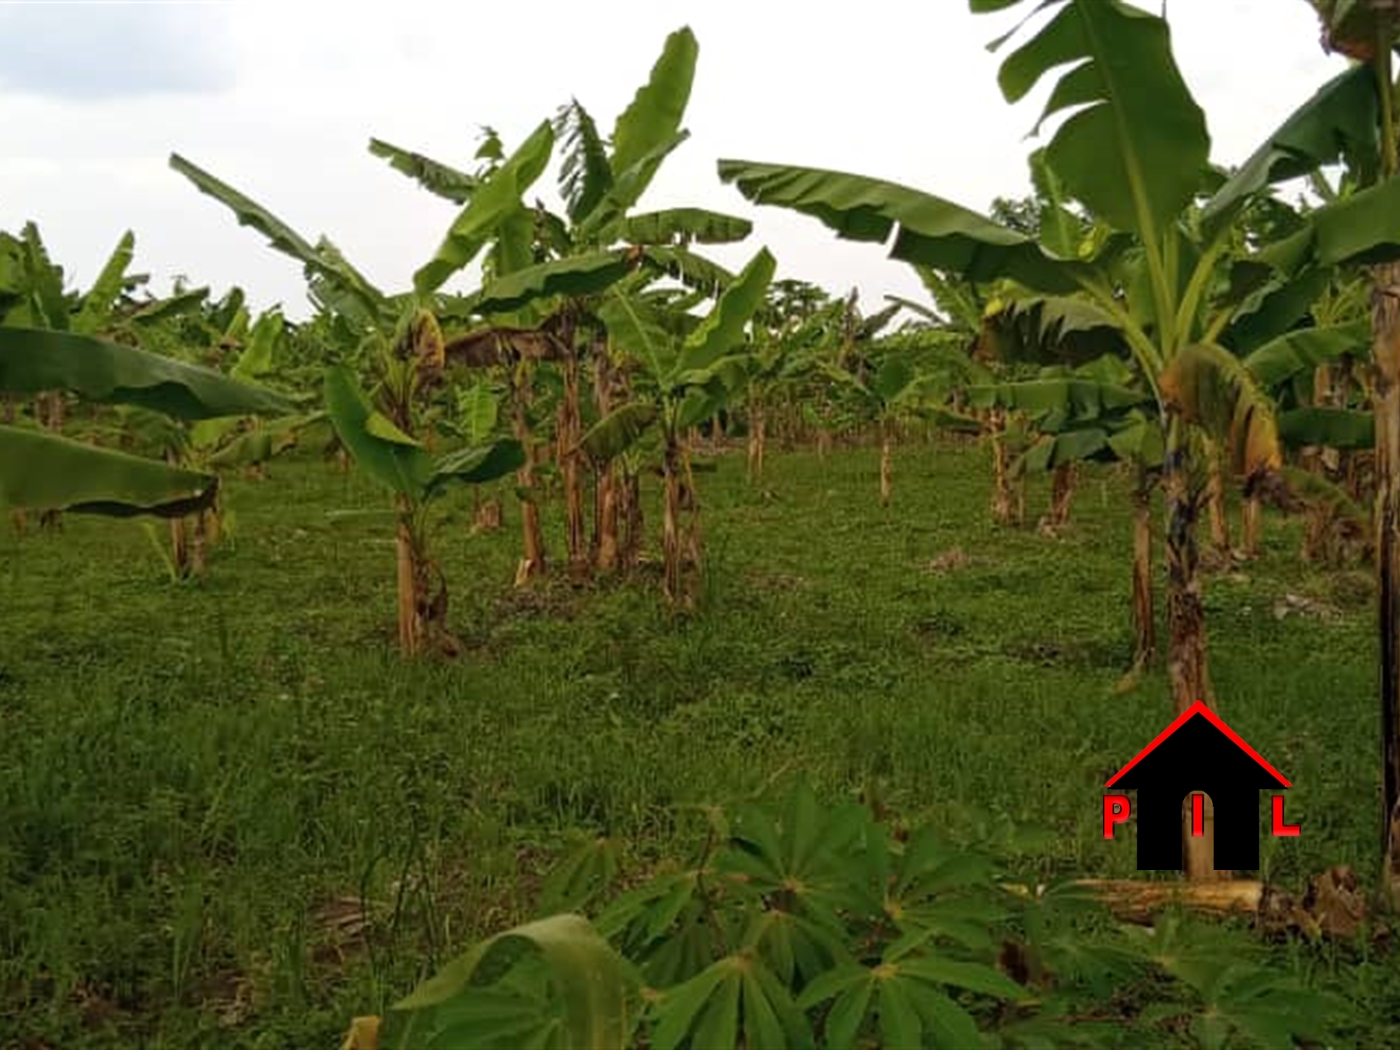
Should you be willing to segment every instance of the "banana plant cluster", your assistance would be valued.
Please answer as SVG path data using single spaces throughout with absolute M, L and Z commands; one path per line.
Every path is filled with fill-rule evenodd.
M 1353 71 L 1339 77 L 1223 182 L 1209 162 L 1210 141 L 1205 118 L 1174 63 L 1166 20 L 1119 0 L 1052 0 L 1034 5 L 1016 0 L 969 0 L 974 14 L 1017 9 L 1041 14 L 1031 29 L 1014 29 L 994 45 L 1007 52 L 998 79 L 1007 101 L 1018 102 L 1043 83 L 1050 93 L 1032 132 L 1045 133 L 1044 164 L 1098 234 L 1071 256 L 1045 231 L 1035 239 L 941 198 L 881 180 L 843 173 L 731 160 L 720 161 L 719 175 L 751 200 L 812 214 L 849 240 L 891 242 L 891 257 L 982 282 L 1006 280 L 1033 296 L 1073 299 L 1121 337 L 1153 403 L 1162 435 L 1169 634 L 1168 671 L 1178 711 L 1201 699 L 1212 703 L 1195 523 L 1207 482 L 1207 439 L 1225 446 L 1248 491 L 1268 491 L 1280 473 L 1282 458 L 1273 405 L 1229 346 L 1238 326 L 1259 318 L 1259 292 L 1281 294 L 1306 273 L 1400 248 L 1400 183 L 1382 182 L 1312 212 L 1302 229 L 1274 243 L 1239 247 L 1229 233 L 1250 204 L 1277 183 L 1374 142 L 1375 81 Z M 1211 859 L 1188 839 L 1190 871 L 1211 878 Z

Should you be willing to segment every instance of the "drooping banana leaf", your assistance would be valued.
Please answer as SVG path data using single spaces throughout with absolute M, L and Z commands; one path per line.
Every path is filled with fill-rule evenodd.
M 161 462 L 91 445 L 50 433 L 0 425 L 0 506 L 41 510 L 58 510 L 126 517 L 145 514 L 178 518 L 211 505 L 218 481 L 211 475 L 176 468 Z
M 177 154 L 171 154 L 169 162 L 172 168 L 186 177 L 201 191 L 228 207 L 234 214 L 239 224 L 249 226 L 266 236 L 272 247 L 302 263 L 308 276 L 318 275 L 358 298 L 366 309 L 375 314 L 383 312 L 385 296 L 334 252 L 325 251 L 326 243 L 314 246 L 272 213 L 237 190 Z
M 1097 420 L 1109 414 L 1144 405 L 1151 400 L 1150 395 L 1140 390 L 1079 377 L 1055 377 L 1016 382 L 1007 382 L 969 386 L 966 391 L 969 403 L 977 407 L 996 408 L 1025 412 L 1034 416 L 1051 416 L 1068 421 Z
M 1362 321 L 1349 324 L 1302 329 L 1282 335 L 1260 347 L 1244 358 L 1244 365 L 1262 387 L 1272 389 L 1294 376 L 1348 354 L 1363 357 L 1369 356 L 1371 340 L 1370 323 Z
M 325 381 L 325 397 L 327 410 L 339 438 L 358 464 L 379 482 L 397 493 L 415 499 L 420 498 L 435 473 L 431 457 L 415 442 L 374 409 L 369 400 L 360 389 L 349 369 L 338 365 L 327 370 Z
M 459 205 L 465 205 L 479 182 L 475 177 L 419 153 L 398 147 L 373 137 L 369 140 L 369 152 L 389 162 L 390 166 L 418 182 L 424 189 Z
M 619 407 L 593 425 L 581 438 L 579 445 L 594 465 L 602 465 L 622 454 L 636 442 L 656 419 L 658 414 L 655 406 L 646 402 L 634 402 Z
M 468 297 L 459 304 L 460 309 L 485 315 L 512 312 L 536 301 L 557 296 L 580 297 L 595 295 L 610 287 L 633 269 L 634 263 L 627 250 L 620 249 L 568 257 L 519 269 L 486 285 L 476 295 Z
M 206 287 L 200 287 L 144 304 L 131 314 L 129 320 L 137 325 L 148 326 L 155 325 L 163 321 L 199 310 L 210 290 Z
M 1218 344 L 1200 343 L 1185 347 L 1177 354 L 1158 380 L 1162 396 L 1186 421 L 1200 425 L 1227 444 L 1237 470 L 1248 478 L 1278 469 L 1283 462 L 1273 403 L 1241 361 Z
M 1035 441 L 1021 457 L 1021 465 L 1024 470 L 1035 472 L 1046 472 L 1067 463 L 1090 460 L 1113 460 L 1118 457 L 1109 443 L 1109 431 L 1100 427 L 1085 427 L 1044 435 Z
M 25 395 L 56 389 L 69 390 L 90 401 L 136 405 L 190 421 L 227 415 L 288 414 L 296 407 L 279 393 L 229 378 L 215 371 L 96 338 L 62 332 L 0 327 L 0 392 Z
M 665 245 L 692 241 L 704 244 L 731 243 L 745 239 L 752 230 L 752 223 L 746 219 L 700 208 L 687 207 L 630 215 L 623 220 L 618 231 L 619 238 L 631 244 L 652 245 Z
M 427 495 L 432 496 L 442 491 L 448 483 L 481 484 L 498 479 L 519 469 L 526 462 L 523 446 L 516 439 L 499 439 L 484 445 L 464 448 L 444 455 L 435 461 L 433 476 L 427 488 Z
M 1340 73 L 1321 88 L 1280 126 L 1215 193 L 1202 210 L 1201 221 L 1208 232 L 1223 229 L 1251 195 L 1271 185 L 1300 176 L 1347 157 L 1353 169 L 1364 168 L 1365 159 L 1378 157 L 1378 100 L 1373 69 L 1363 63 Z
M 253 466 L 264 463 L 282 453 L 298 446 L 307 430 L 327 422 L 328 418 L 322 411 L 305 415 L 271 420 L 256 428 L 238 435 L 207 457 L 208 466 L 220 469 L 228 469 Z M 192 433 L 191 442 L 197 446 L 199 442 L 198 437 Z M 210 421 L 220 423 L 225 421 Z
M 1374 415 L 1368 411 L 1321 407 L 1306 407 L 1279 412 L 1277 423 L 1279 438 L 1290 448 L 1321 446 L 1346 450 L 1374 448 Z
M 702 293 L 707 297 L 717 296 L 735 280 L 735 274 L 710 260 L 682 248 L 654 246 L 643 248 L 643 257 L 646 263 L 676 280 L 688 289 Z
M 894 259 L 956 273 L 978 283 L 1007 277 L 1037 291 L 1063 295 L 1079 288 L 1074 275 L 1088 272 L 1084 263 L 1053 258 L 1036 241 L 946 200 L 887 181 L 827 170 L 721 159 L 718 174 L 754 203 L 780 206 L 818 218 L 844 239 L 884 243 L 897 228 L 890 256 Z
M 519 926 L 484 941 L 453 961 L 393 1007 L 396 1012 L 427 1011 L 486 992 L 480 974 L 503 972 L 504 966 L 527 951 L 538 954 L 549 972 L 562 1006 L 561 1046 L 592 1050 L 621 1050 L 631 1039 L 633 1023 L 628 1011 L 629 996 L 636 978 L 627 964 L 583 916 L 561 914 Z M 419 1039 L 432 1033 L 434 1018 L 424 1017 Z

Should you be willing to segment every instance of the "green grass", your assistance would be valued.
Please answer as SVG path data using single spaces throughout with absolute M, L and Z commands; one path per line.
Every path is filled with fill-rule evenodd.
M 993 850 L 1025 874 L 1134 875 L 1134 844 L 1101 839 L 1101 783 L 1169 721 L 1171 706 L 1160 670 L 1127 695 L 1112 692 L 1130 659 L 1128 528 L 1124 480 L 1104 470 L 1083 478 L 1069 529 L 1057 539 L 990 524 L 985 451 L 944 443 L 900 450 L 892 511 L 880 510 L 873 451 L 774 456 L 763 488 L 747 487 L 738 454 L 700 477 L 708 560 L 699 615 L 676 620 L 660 604 L 655 580 L 579 590 L 560 580 L 528 592 L 511 591 L 518 519 L 493 536 L 468 535 L 470 497 L 454 496 L 439 538 L 462 657 L 405 666 L 392 652 L 393 552 L 387 527 L 370 519 L 330 522 L 327 511 L 385 504 L 366 479 L 313 462 L 276 463 L 267 480 L 229 483 L 237 530 L 200 584 L 172 585 L 141 524 L 67 517 L 61 533 L 0 536 L 0 584 L 4 589 L 0 687 L 0 1046 L 329 1047 L 353 1014 L 379 1012 L 455 949 L 528 914 L 542 873 L 580 826 L 618 837 L 638 869 L 690 832 L 684 803 L 726 799 L 803 772 L 827 792 L 871 791 L 902 814 Z M 1266 876 L 1296 889 L 1331 863 L 1351 864 L 1368 879 L 1377 867 L 1379 757 L 1372 604 L 1362 576 L 1314 571 L 1297 562 L 1298 525 L 1269 520 L 1264 560 L 1207 583 L 1212 670 L 1222 716 L 1295 784 L 1287 810 L 1305 826 L 1301 839 L 1264 841 Z M 1294 960 L 1322 980 L 1344 955 L 1347 991 L 1393 1016 L 1398 992 L 1383 966 L 1332 951 Z M 1335 607 L 1336 619 L 1274 616 L 1274 601 L 1292 592 Z M 338 933 L 333 920 L 363 894 L 373 902 L 366 936 Z M 1046 485 L 1029 488 L 1029 518 L 1045 507 Z

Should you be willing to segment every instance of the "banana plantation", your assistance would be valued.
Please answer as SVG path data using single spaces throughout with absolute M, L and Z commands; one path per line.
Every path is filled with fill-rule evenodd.
M 0 233 L 0 815 L 0 1046 L 652 1050 L 968 1047 L 1382 1047 L 1400 1044 L 1400 238 L 1400 8 L 1388 0 L 1311 0 L 1333 78 L 1297 85 L 1291 115 L 1243 156 L 1213 146 L 1210 129 L 1239 115 L 1205 110 L 1176 59 L 1173 18 L 1145 0 L 968 0 L 935 16 L 985 31 L 1006 105 L 1024 104 L 1026 192 L 973 209 L 923 186 L 863 170 L 860 122 L 842 125 L 851 171 L 803 167 L 781 155 L 705 159 L 722 211 L 657 193 L 669 160 L 685 154 L 701 43 L 683 26 L 627 66 L 634 86 L 616 114 L 571 97 L 569 68 L 531 68 L 562 103 L 531 126 L 487 128 L 441 159 L 371 136 L 364 160 L 445 216 L 404 287 L 381 288 L 328 236 L 307 231 L 273 176 L 171 152 L 165 190 L 218 216 L 218 254 L 250 241 L 301 270 L 305 312 L 181 277 L 168 287 L 142 272 L 141 231 L 126 232 L 90 278 L 24 219 Z M 1235 827 L 1206 759 L 1177 772 L 1192 786 L 1166 844 L 1173 869 L 1138 870 L 1141 802 L 1107 786 L 1200 706 L 1290 789 L 1258 809 L 1258 869 L 1216 868 Z M 917 277 L 918 296 L 819 287 L 763 242 L 778 213 L 856 265 L 889 259 Z M 1271 61 L 1259 48 L 1239 56 L 1241 78 Z M 978 141 L 961 141 L 956 163 L 977 165 Z

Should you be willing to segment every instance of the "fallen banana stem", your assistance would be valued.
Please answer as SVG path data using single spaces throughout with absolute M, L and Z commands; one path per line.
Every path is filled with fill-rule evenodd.
M 1219 918 L 1249 917 L 1266 930 L 1280 932 L 1294 929 L 1308 934 L 1342 938 L 1354 935 L 1367 918 L 1368 910 L 1353 872 L 1344 866 L 1336 866 L 1313 879 L 1301 900 L 1281 889 L 1256 880 L 1184 881 L 1107 880 L 1085 879 L 1071 883 L 1091 893 L 1119 919 L 1140 924 L 1151 923 L 1156 915 L 1167 908 L 1178 907 Z M 1046 886 L 1007 885 L 1011 893 L 1026 898 L 1042 896 Z

